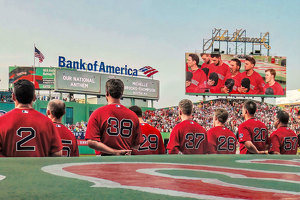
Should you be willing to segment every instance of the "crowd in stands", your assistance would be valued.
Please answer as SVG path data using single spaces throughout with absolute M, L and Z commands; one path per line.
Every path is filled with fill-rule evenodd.
M 11 92 L 0 92 L 0 101 L 5 103 L 8 102 L 13 102 L 12 97 L 12 96 Z
M 81 121 L 83 122 L 78 122 L 75 124 L 69 125 L 71 124 L 66 124 L 65 126 L 75 135 L 76 139 L 84 139 L 87 127 L 87 122 L 85 122 Z

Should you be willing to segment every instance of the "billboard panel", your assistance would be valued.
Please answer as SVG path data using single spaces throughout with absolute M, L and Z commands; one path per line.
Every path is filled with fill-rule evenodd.
M 56 69 L 55 87 L 55 91 L 62 92 L 71 92 L 76 93 L 89 94 L 100 95 L 105 96 L 105 83 L 110 79 L 114 78 L 122 80 L 124 84 L 124 90 L 123 97 L 127 97 L 147 99 L 159 99 L 159 81 L 150 79 L 138 78 L 134 77 L 113 75 L 88 72 L 78 71 L 74 71 L 63 69 Z
M 186 94 L 191 95 L 199 95 L 214 96 L 219 95 L 253 96 L 270 97 L 281 97 L 286 95 L 286 57 L 276 56 L 269 56 L 253 55 L 249 56 L 225 54 L 202 54 L 202 55 L 194 53 L 186 53 L 185 58 L 186 64 L 185 69 L 186 73 L 185 90 Z
M 28 80 L 34 83 L 36 89 L 46 89 L 44 90 L 54 89 L 54 84 L 55 68 L 49 67 L 26 67 L 14 66 L 10 66 L 9 69 L 9 88 L 13 88 L 13 85 L 17 80 L 24 79 Z
M 55 82 L 55 89 L 56 91 L 72 93 L 73 93 L 94 94 L 99 95 L 101 91 L 100 90 L 100 76 L 97 74 L 78 71 L 57 69 L 56 71 Z

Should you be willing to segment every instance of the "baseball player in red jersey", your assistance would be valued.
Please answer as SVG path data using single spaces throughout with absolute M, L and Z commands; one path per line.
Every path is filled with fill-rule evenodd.
M 56 100 L 51 100 L 48 104 L 46 113 L 49 118 L 51 119 L 60 135 L 61 140 L 63 147 L 62 151 L 62 155 L 65 157 L 78 157 L 79 153 L 77 141 L 73 133 L 66 127 L 62 124 L 62 118 L 65 113 L 65 104 L 63 101 L 55 99 Z
M 106 97 L 108 105 L 99 108 L 92 113 L 88 122 L 86 134 L 85 138 L 88 142 L 88 146 L 91 148 L 101 152 L 101 155 L 127 155 L 131 153 L 132 149 L 137 149 L 143 141 L 143 137 L 142 137 L 138 118 L 135 113 L 130 110 L 124 106 L 120 104 L 120 99 L 123 93 L 124 89 L 124 85 L 122 81 L 118 79 L 111 79 L 106 82 Z
M 248 101 L 244 103 L 242 110 L 242 115 L 246 121 L 241 124 L 238 128 L 238 132 L 240 147 L 240 154 L 267 154 L 268 144 L 267 146 L 268 136 L 268 131 L 264 123 L 255 118 L 254 115 L 256 111 L 256 103 L 253 101 Z
M 192 72 L 193 76 L 192 77 L 192 81 L 191 79 L 190 83 L 186 82 L 186 88 L 190 86 L 190 85 L 194 85 L 191 87 L 198 87 L 203 90 L 202 92 L 204 92 L 205 88 L 204 87 L 206 86 L 207 78 L 206 74 L 199 68 L 198 69 L 199 57 L 195 54 L 190 54 L 187 59 L 187 64 L 190 69 L 191 69 L 190 72 Z
M 270 95 L 284 95 L 284 91 L 282 87 L 279 83 L 275 81 L 276 73 L 277 72 L 273 69 L 269 69 L 265 70 L 265 77 L 266 83 L 264 87 L 264 90 L 265 94 Z
M 173 129 L 170 135 L 170 138 L 168 143 L 167 148 L 169 154 L 205 154 L 207 150 L 207 137 L 206 130 L 200 125 L 194 121 L 192 119 L 193 104 L 190 100 L 184 99 L 179 102 L 179 115 L 182 121 L 182 122 L 176 125 Z
M 241 75 L 240 71 L 241 63 L 239 59 L 238 59 L 235 58 L 230 61 L 230 74 L 227 74 L 226 78 L 225 76 L 225 80 L 224 87 L 220 89 L 222 93 L 233 94 L 238 94 L 238 87 L 240 87 L 241 83 Z
M 298 144 L 298 138 L 295 132 L 288 128 L 289 116 L 288 112 L 282 111 L 278 111 L 274 124 L 274 125 L 277 130 L 273 132 L 270 136 L 269 141 L 270 148 L 269 149 L 269 153 L 272 154 L 297 154 Z
M 58 156 L 62 156 L 62 146 L 59 135 L 50 119 L 37 111 L 33 109 L 32 105 L 34 100 L 36 99 L 34 86 L 29 80 L 19 80 L 14 85 L 14 89 L 12 97 L 15 103 L 15 109 L 0 117 L 0 155 L 11 157 L 35 157 Z
M 235 154 L 236 152 L 236 138 L 232 131 L 231 131 L 225 127 L 225 122 L 227 121 L 228 117 L 228 112 L 224 109 L 217 109 L 213 117 L 213 125 L 214 127 L 210 129 L 207 133 L 208 147 L 208 152 L 206 153 L 213 154 Z
M 143 138 L 143 143 L 141 144 L 140 145 L 138 149 L 132 151 L 132 155 L 138 155 L 157 154 L 163 154 L 165 153 L 165 149 L 162 137 L 160 131 L 157 129 L 144 122 L 142 118 L 142 111 L 140 107 L 136 106 L 131 106 L 133 107 L 128 108 L 133 111 L 138 117 L 140 124 L 142 134 Z
M 208 67 L 211 63 L 211 55 L 207 53 L 201 53 L 200 55 L 204 63 L 201 65 L 201 69 L 205 68 L 209 68 Z
M 251 57 L 247 56 L 245 62 L 245 72 L 241 73 L 241 85 L 238 89 L 238 91 L 242 94 L 264 94 L 264 86 L 265 84 L 263 79 L 260 74 L 253 70 L 256 63 L 255 59 Z

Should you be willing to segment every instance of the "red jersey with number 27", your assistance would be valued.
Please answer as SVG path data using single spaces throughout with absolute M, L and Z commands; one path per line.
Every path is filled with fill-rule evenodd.
M 3 156 L 16 157 L 45 157 L 49 156 L 53 153 L 60 151 L 62 148 L 60 137 L 52 122 L 49 118 L 44 115 L 33 109 L 18 109 L 16 108 L 11 111 L 0 117 L 0 152 Z
M 66 157 L 78 157 L 79 155 L 79 153 L 77 141 L 73 133 L 66 127 L 62 124 L 58 123 L 54 123 L 55 126 L 60 135 L 62 144 L 63 146 L 63 150 L 62 155 Z
M 168 152 L 170 154 L 176 154 L 180 153 L 187 154 L 205 154 L 207 149 L 207 136 L 206 131 L 202 126 L 195 122 L 191 120 L 186 120 L 176 125 L 171 132 L 169 142 L 167 146 Z
M 281 127 L 272 133 L 269 139 L 270 148 L 269 152 L 273 152 L 275 151 L 280 153 L 281 154 L 295 154 L 297 153 L 298 145 L 298 139 L 296 133 L 289 128 L 287 127 Z
M 236 152 L 236 138 L 232 131 L 231 131 L 225 127 L 219 126 L 211 128 L 207 133 L 208 147 L 208 153 L 211 154 L 235 154 Z
M 251 118 L 241 124 L 238 129 L 239 136 L 240 150 L 240 154 L 250 154 L 250 153 L 247 149 L 244 144 L 244 142 L 249 141 L 251 141 L 257 149 L 258 151 L 262 151 L 266 150 L 266 147 L 268 139 L 268 131 L 264 123 L 255 118 Z
M 110 104 L 99 108 L 92 113 L 88 122 L 85 140 L 93 140 L 101 142 L 110 147 L 119 150 L 130 150 L 131 148 L 140 144 L 143 142 L 143 137 L 142 137 L 139 123 L 138 118 L 135 113 L 124 106 L 119 104 Z
M 133 150 L 132 153 L 134 155 L 138 155 L 157 154 L 163 154 L 165 153 L 165 149 L 163 141 L 161 134 L 159 130 L 146 123 L 140 123 L 141 130 L 143 138 L 143 142 L 140 145 L 138 149 L 139 150 Z

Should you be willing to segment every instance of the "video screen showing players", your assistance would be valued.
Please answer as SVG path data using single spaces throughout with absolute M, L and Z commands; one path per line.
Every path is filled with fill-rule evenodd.
M 264 96 L 268 97 L 281 96 L 286 96 L 286 57 L 274 56 L 250 55 L 213 54 L 209 53 L 185 53 L 185 70 L 186 74 L 185 89 L 186 94 L 191 95 L 231 95 Z

